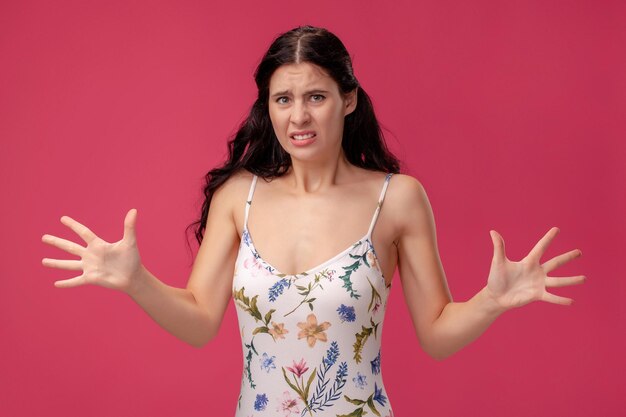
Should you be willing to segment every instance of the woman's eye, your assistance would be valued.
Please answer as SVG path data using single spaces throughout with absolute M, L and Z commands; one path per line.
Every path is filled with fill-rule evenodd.
M 325 96 L 319 94 L 315 94 L 310 96 L 313 102 L 320 102 L 324 100 Z M 279 97 L 276 99 L 276 103 L 281 104 L 287 104 L 289 98 L 285 96 L 281 96 L 283 97 Z

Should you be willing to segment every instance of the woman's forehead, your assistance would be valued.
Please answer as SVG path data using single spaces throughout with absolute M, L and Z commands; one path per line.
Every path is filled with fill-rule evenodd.
M 309 90 L 318 88 L 331 89 L 337 90 L 336 83 L 324 69 L 314 64 L 304 62 L 296 64 L 286 64 L 281 66 L 275 70 L 270 79 L 270 94 L 274 94 L 281 91 L 297 92 L 300 90 Z

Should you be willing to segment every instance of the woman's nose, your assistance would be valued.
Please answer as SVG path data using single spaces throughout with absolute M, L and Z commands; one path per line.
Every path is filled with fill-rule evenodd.
M 291 121 L 296 124 L 301 124 L 307 122 L 309 117 L 308 111 L 305 104 L 300 102 L 295 102 L 292 108 L 291 117 Z

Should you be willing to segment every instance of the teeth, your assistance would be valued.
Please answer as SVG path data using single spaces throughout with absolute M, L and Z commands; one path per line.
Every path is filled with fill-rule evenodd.
M 310 134 L 302 135 L 294 135 L 293 138 L 297 140 L 302 140 L 311 138 L 316 135 L 312 133 L 308 133 Z

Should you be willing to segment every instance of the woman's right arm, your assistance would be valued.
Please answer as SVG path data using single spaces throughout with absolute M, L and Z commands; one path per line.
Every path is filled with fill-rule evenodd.
M 136 302 L 164 329 L 178 338 L 196 347 L 201 347 L 215 336 L 219 328 L 231 295 L 231 287 L 239 240 L 233 216 L 234 194 L 229 188 L 229 180 L 213 194 L 204 237 L 197 254 L 186 288 L 177 288 L 165 284 L 148 271 L 141 263 L 136 241 L 135 228 L 137 212 L 134 208 L 128 212 L 124 221 L 124 235 L 121 241 L 113 243 L 104 242 L 86 227 L 66 216 L 61 218 L 61 222 L 72 229 L 87 243 L 86 247 L 70 241 L 49 235 L 43 235 L 42 241 L 80 257 L 80 260 L 69 260 L 43 259 L 43 265 L 54 268 L 82 271 L 82 275 L 69 279 L 55 282 L 55 287 L 66 288 L 87 284 L 99 285 L 124 292 Z

